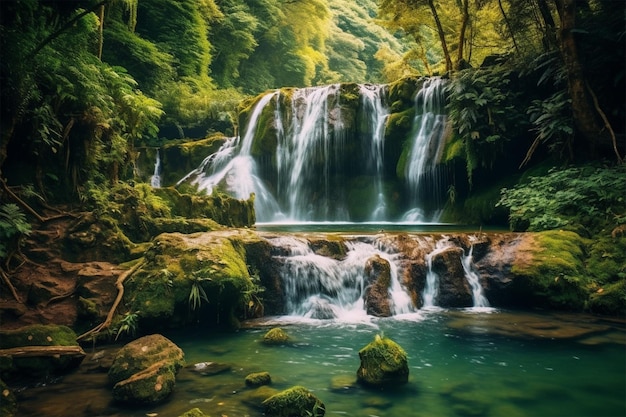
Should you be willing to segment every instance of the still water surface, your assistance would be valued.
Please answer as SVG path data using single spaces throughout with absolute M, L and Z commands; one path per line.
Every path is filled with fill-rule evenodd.
M 541 315 L 493 310 L 435 310 L 398 317 L 353 323 L 333 321 L 291 321 L 283 316 L 272 323 L 254 324 L 235 333 L 215 334 L 198 328 L 166 335 L 184 350 L 188 366 L 178 373 L 176 391 L 166 404 L 144 408 L 131 409 L 113 403 L 104 372 L 80 371 L 46 387 L 24 389 L 18 394 L 22 400 L 19 416 L 177 416 L 192 408 L 199 407 L 206 415 L 236 417 L 264 415 L 254 405 L 267 394 L 268 386 L 257 390 L 245 387 L 244 377 L 251 372 L 268 371 L 272 377 L 272 389 L 282 390 L 295 385 L 302 385 L 315 393 L 326 404 L 326 416 L 378 416 L 383 417 L 430 416 L 479 416 L 594 417 L 626 415 L 626 333 L 623 320 L 609 321 L 581 315 Z M 408 384 L 395 390 L 385 391 L 366 389 L 354 384 L 359 362 L 358 351 L 378 334 L 382 334 L 400 344 L 408 353 L 410 373 Z M 269 326 L 282 326 L 295 342 L 282 346 L 266 346 L 260 342 Z M 228 370 L 212 375 L 202 375 L 193 370 L 193 364 L 208 361 L 229 365 Z M 84 363 L 89 364 L 91 352 Z

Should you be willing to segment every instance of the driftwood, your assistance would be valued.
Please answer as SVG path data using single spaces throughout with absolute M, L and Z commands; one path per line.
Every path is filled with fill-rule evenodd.
M 117 308 L 123 298 L 124 290 L 123 282 L 143 265 L 145 261 L 141 260 L 130 269 L 122 273 L 118 278 L 116 282 L 116 286 L 118 290 L 118 294 L 109 312 L 105 321 L 99 325 L 83 334 L 78 336 L 77 340 L 82 340 L 89 336 L 100 333 L 103 330 L 107 329 L 111 324 Z
M 62 356 L 83 357 L 87 356 L 81 346 L 64 346 L 56 345 L 54 346 L 26 346 L 4 349 L 0 349 L 0 357 L 33 357 Z

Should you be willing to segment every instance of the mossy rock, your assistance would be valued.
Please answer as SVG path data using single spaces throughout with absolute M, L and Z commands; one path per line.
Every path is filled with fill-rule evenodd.
M 32 325 L 13 330 L 0 331 L 0 348 L 4 349 L 28 346 L 78 346 L 77 337 L 74 331 L 67 326 L 57 325 Z M 1 366 L 3 373 L 9 376 L 16 374 L 41 377 L 65 372 L 80 365 L 82 357 L 67 355 L 52 356 L 16 357 L 11 360 L 4 359 Z
M 109 380 L 114 384 L 113 391 L 113 398 L 118 401 L 136 404 L 153 404 L 161 402 L 170 396 L 174 389 L 176 381 L 175 377 L 178 370 L 185 365 L 184 354 L 181 349 L 164 336 L 156 334 L 138 339 L 124 346 L 118 353 L 108 373 Z
M 585 246 L 586 241 L 574 232 L 554 230 L 524 235 L 522 243 L 518 246 L 511 270 L 515 277 L 515 291 L 519 291 L 519 297 L 528 297 L 528 303 L 534 307 L 574 310 L 582 310 L 588 295 L 587 287 L 589 282 L 584 263 L 586 259 Z
M 162 328 L 165 321 L 171 328 L 200 320 L 210 325 L 222 325 L 228 327 L 237 327 L 237 320 L 245 313 L 250 301 L 249 296 L 257 288 L 250 275 L 247 264 L 246 247 L 255 245 L 262 239 L 252 231 L 236 230 L 231 229 L 206 233 L 187 234 L 175 233 L 159 235 L 153 240 L 153 244 L 145 254 L 146 263 L 126 282 L 126 301 L 131 311 L 138 311 L 141 318 L 140 326 L 150 329 Z M 194 300 L 193 291 L 197 296 Z
M 4 381 L 0 380 L 0 416 L 5 417 L 13 417 L 17 412 L 18 407 L 17 400 L 14 394 L 6 384 Z
M 184 413 L 177 417 L 208 417 L 207 415 L 202 412 L 199 408 L 194 408 Z
M 281 328 L 272 328 L 264 335 L 262 340 L 264 344 L 271 345 L 277 345 L 284 344 L 290 342 L 290 336 Z
M 198 140 L 189 139 L 167 142 L 160 150 L 161 156 L 162 172 L 161 176 L 163 185 L 171 185 L 175 183 L 201 164 L 204 159 L 218 150 L 224 143 L 227 139 L 223 134 L 217 134 L 206 138 Z M 144 167 L 144 171 L 148 171 L 152 174 L 155 159 L 151 159 L 150 165 Z
M 27 346 L 77 346 L 78 344 L 76 340 L 77 336 L 73 330 L 66 326 L 58 325 L 30 325 L 14 330 L 10 330 L 0 331 L 0 348 L 7 348 Z
M 154 334 L 137 339 L 127 344 L 119 350 L 109 371 L 108 376 L 111 383 L 115 384 L 121 381 L 129 378 L 134 374 L 149 368 L 155 364 L 165 364 L 174 374 L 185 365 L 184 354 L 182 350 L 167 338 L 158 334 Z
M 359 351 L 359 356 L 361 361 L 361 365 L 357 371 L 357 380 L 364 385 L 383 388 L 401 385 L 407 383 L 409 374 L 408 361 L 406 352 L 396 343 L 393 340 L 376 335 L 374 340 Z
M 321 417 L 325 415 L 325 406 L 323 402 L 307 389 L 301 386 L 295 386 L 280 392 L 263 401 L 263 406 L 265 411 L 265 415 L 276 417 Z
M 263 385 L 267 385 L 271 384 L 271 377 L 269 372 L 260 372 L 256 373 L 252 373 L 247 375 L 245 379 L 246 386 L 253 387 L 258 387 Z

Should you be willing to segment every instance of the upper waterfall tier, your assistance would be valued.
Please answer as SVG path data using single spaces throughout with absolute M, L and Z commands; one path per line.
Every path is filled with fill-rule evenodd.
M 258 222 L 285 221 L 399 221 L 428 222 L 437 221 L 448 184 L 445 169 L 439 164 L 445 141 L 444 78 L 408 79 L 392 85 L 338 84 L 308 88 L 275 90 L 255 98 L 239 115 L 240 136 L 226 142 L 218 152 L 208 157 L 202 165 L 184 178 L 210 192 L 216 187 L 239 198 L 247 198 L 254 192 Z

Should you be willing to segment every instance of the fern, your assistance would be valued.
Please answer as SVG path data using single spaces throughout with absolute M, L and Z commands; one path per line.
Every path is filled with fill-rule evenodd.
M 7 257 L 11 250 L 15 250 L 21 237 L 24 236 L 29 235 L 31 231 L 31 225 L 28 223 L 25 215 L 17 205 L 12 203 L 9 203 L 0 205 L 0 258 L 4 258 Z

